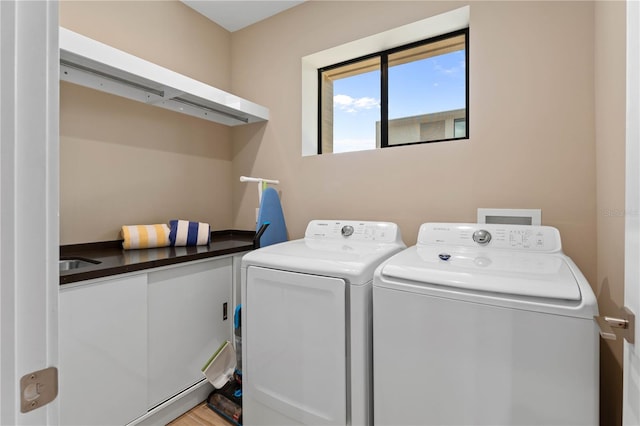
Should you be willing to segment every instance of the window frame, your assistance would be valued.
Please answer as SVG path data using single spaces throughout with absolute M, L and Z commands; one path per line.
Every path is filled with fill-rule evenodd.
M 317 155 L 323 155 L 322 147 L 323 73 L 331 70 L 374 58 L 379 58 L 380 66 L 380 109 L 380 149 L 394 147 L 431 143 L 444 142 L 469 139 L 469 31 L 469 27 L 464 28 L 412 42 L 395 47 L 364 55 L 317 69 Z M 442 139 L 389 144 L 388 94 L 388 57 L 395 53 L 459 36 L 464 34 L 465 68 L 465 111 L 466 129 L 465 136 Z

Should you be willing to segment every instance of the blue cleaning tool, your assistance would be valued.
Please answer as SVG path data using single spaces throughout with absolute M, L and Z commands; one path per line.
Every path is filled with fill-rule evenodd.
M 242 305 L 240 304 L 236 306 L 234 313 L 234 329 L 238 330 L 241 326 L 241 311 Z
M 263 191 L 260 206 L 256 228 L 257 233 L 263 225 L 267 223 L 269 224 L 267 228 L 259 239 L 259 247 L 263 247 L 282 242 L 287 241 L 287 231 L 282 208 L 277 191 L 273 188 L 269 187 Z
M 241 313 L 242 305 L 240 304 L 236 306 L 234 313 L 234 332 L 236 355 L 236 367 L 235 374 L 241 381 L 242 373 L 242 349 L 241 326 Z

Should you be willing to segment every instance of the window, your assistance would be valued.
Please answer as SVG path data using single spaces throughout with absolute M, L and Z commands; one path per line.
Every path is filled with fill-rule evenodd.
M 454 138 L 465 138 L 467 133 L 466 130 L 466 118 L 457 118 L 455 119 L 454 120 Z
M 402 145 L 468 138 L 468 28 L 318 69 L 318 154 L 356 151 Z

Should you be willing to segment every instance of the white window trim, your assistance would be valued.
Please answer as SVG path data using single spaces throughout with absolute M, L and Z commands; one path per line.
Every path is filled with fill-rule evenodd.
M 308 156 L 317 155 L 318 145 L 318 103 L 317 99 L 318 87 L 317 69 L 369 54 L 378 52 L 469 27 L 470 5 L 460 8 L 390 30 L 306 56 L 302 58 L 302 103 L 301 107 L 302 119 L 302 156 Z

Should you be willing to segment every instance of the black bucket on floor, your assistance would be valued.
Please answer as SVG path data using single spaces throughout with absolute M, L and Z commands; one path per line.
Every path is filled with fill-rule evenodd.
M 214 389 L 209 395 L 206 402 L 208 407 L 235 426 L 242 426 L 242 385 L 234 379 L 229 381 L 225 386 L 220 389 Z

